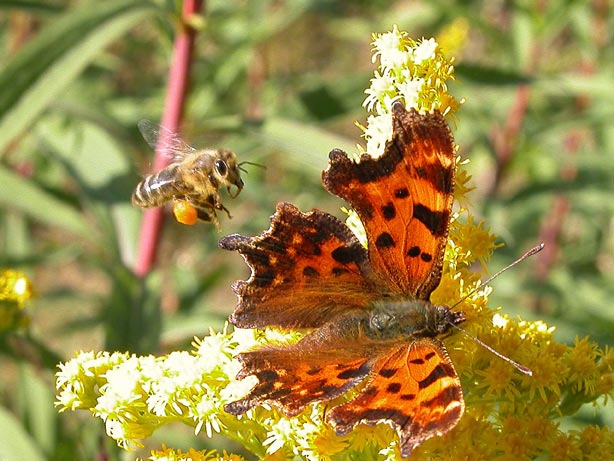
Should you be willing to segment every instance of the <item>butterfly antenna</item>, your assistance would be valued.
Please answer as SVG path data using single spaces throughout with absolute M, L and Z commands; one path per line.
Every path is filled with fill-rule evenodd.
M 545 245 L 544 243 L 540 243 L 540 244 L 530 249 L 517 259 L 500 270 L 486 280 L 463 297 L 450 308 L 453 309 L 469 297 L 473 295 L 476 291 L 486 285 L 487 285 L 504 272 L 523 261 L 529 257 L 534 255 L 543 249 Z M 532 371 L 528 368 L 516 362 L 510 358 L 500 353 L 485 343 L 462 328 L 451 322 L 449 322 L 450 325 L 498 357 L 514 366 L 518 370 L 524 374 L 532 377 Z
M 498 271 L 493 275 L 483 282 L 478 286 L 472 290 L 453 305 L 450 309 L 453 309 L 475 293 L 476 292 L 483 287 L 487 285 L 503 273 L 526 259 L 531 256 L 535 255 L 543 249 L 545 245 L 544 243 L 540 243 L 540 244 L 530 249 L 517 259 L 503 268 Z
M 532 377 L 533 372 L 527 367 L 522 365 L 508 357 L 500 353 L 490 346 L 485 343 L 462 328 L 452 323 L 449 324 L 453 327 L 492 353 L 496 356 L 512 365 L 518 370 L 524 374 Z

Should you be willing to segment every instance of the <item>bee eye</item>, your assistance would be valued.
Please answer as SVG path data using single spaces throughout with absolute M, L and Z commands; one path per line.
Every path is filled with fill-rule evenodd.
M 222 160 L 216 160 L 215 163 L 215 167 L 218 173 L 222 176 L 226 176 L 228 170 L 226 162 Z

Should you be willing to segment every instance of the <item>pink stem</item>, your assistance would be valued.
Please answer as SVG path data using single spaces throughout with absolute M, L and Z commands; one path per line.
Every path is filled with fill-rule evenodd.
M 161 125 L 172 132 L 178 132 L 186 98 L 193 47 L 196 31 L 185 22 L 186 18 L 198 13 L 204 0 L 184 0 L 181 25 L 175 40 L 172 59 L 167 87 L 167 95 Z M 134 270 L 135 274 L 142 277 L 150 272 L 155 261 L 163 222 L 163 209 L 159 207 L 152 209 L 145 210 L 140 232 L 138 254 Z M 168 143 L 166 130 L 161 130 L 160 137 L 157 144 L 154 162 L 154 171 L 158 171 L 168 165 L 170 158 L 165 152 Z

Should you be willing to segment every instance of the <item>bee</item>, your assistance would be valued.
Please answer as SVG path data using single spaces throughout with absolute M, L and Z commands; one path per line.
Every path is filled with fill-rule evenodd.
M 190 225 L 199 220 L 218 224 L 216 210 L 224 211 L 231 218 L 229 210 L 223 205 L 219 189 L 225 185 L 229 197 L 236 198 L 244 187 L 240 172 L 246 170 L 241 166 L 251 162 L 238 162 L 235 152 L 225 149 L 196 149 L 186 143 L 176 134 L 147 120 L 141 120 L 138 124 L 139 130 L 148 144 L 154 149 L 161 135 L 166 150 L 172 159 L 169 165 L 157 172 L 144 178 L 137 186 L 132 195 L 132 203 L 136 206 L 144 208 L 158 207 L 173 201 L 173 212 L 178 222 Z

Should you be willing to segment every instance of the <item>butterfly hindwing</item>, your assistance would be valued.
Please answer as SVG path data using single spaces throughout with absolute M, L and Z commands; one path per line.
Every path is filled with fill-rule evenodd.
M 383 348 L 387 350 L 391 346 L 373 343 L 366 347 L 364 342 L 358 341 L 362 327 L 358 322 L 353 321 L 354 314 L 350 312 L 343 315 L 340 322 L 331 322 L 309 334 L 296 344 L 281 346 L 269 346 L 241 354 L 238 357 L 243 367 L 236 378 L 241 379 L 254 374 L 259 380 L 246 397 L 225 406 L 226 411 L 233 414 L 241 414 L 253 407 L 265 403 L 272 404 L 279 408 L 288 416 L 293 416 L 299 413 L 310 403 L 330 400 L 338 397 L 359 383 L 370 373 L 375 359 Z
M 443 345 L 440 341 L 433 339 L 422 339 L 398 347 L 375 361 L 367 386 L 352 400 L 331 410 L 326 417 L 339 435 L 347 434 L 358 423 L 373 424 L 384 421 L 390 422 L 400 435 L 400 447 L 403 458 L 409 456 L 412 450 L 429 438 L 446 432 L 456 425 L 464 410 L 464 404 L 460 381 Z
M 427 299 L 439 283 L 453 199 L 454 155 L 453 139 L 444 118 L 439 112 L 420 114 L 414 110 L 406 111 L 400 102 L 393 105 L 393 138 L 387 145 L 384 154 L 376 159 L 364 154 L 358 163 L 350 160 L 344 152 L 334 149 L 330 154 L 329 168 L 323 173 L 323 183 L 327 190 L 346 200 L 358 214 L 365 228 L 368 240 L 369 258 L 375 272 L 388 284 L 390 289 L 422 299 Z

